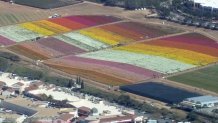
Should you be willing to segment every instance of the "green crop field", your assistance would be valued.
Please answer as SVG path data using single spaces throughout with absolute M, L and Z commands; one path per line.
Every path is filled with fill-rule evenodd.
M 34 13 L 30 12 L 32 13 L 24 12 L 0 12 L 0 26 L 4 26 L 13 24 L 25 22 L 37 20 L 41 19 L 46 18 L 49 16 L 49 13 L 43 12 L 32 12 Z
M 218 65 L 214 65 L 216 66 L 213 66 L 203 69 L 192 72 L 187 73 L 180 75 L 168 78 L 170 80 L 178 82 L 189 85 L 196 87 L 201 88 L 218 93 Z

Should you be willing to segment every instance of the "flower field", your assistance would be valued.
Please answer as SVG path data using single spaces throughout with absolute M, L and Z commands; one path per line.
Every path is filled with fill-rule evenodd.
M 111 61 L 116 62 L 130 64 L 136 66 L 165 74 L 173 73 L 182 71 L 196 67 L 213 63 L 218 61 L 217 52 L 218 43 L 215 41 L 202 35 L 195 33 L 187 34 L 172 37 L 168 38 L 164 38 L 147 42 L 138 43 L 130 45 L 120 47 L 112 48 L 114 49 L 100 51 L 89 53 L 78 55 L 81 57 L 94 59 L 101 60 Z
M 80 53 L 85 52 L 85 51 L 79 48 L 72 45 L 69 45 L 66 43 L 57 39 L 50 37 L 52 38 L 45 38 L 38 41 L 36 42 L 48 48 L 52 49 L 61 53 L 65 55 L 72 54 L 76 54 Z
M 69 16 L 67 17 L 59 18 L 44 20 L 32 22 L 24 23 L 19 26 L 22 26 L 24 28 L 32 31 L 43 35 L 46 36 L 55 35 L 72 31 L 78 29 L 86 28 L 89 27 L 98 25 L 103 24 L 119 21 L 120 19 L 109 16 Z M 101 19 L 103 20 L 100 20 Z
M 31 39 L 35 39 L 34 38 L 42 36 L 43 35 L 37 34 L 39 33 L 35 33 L 29 30 L 23 28 L 17 25 L 13 25 L 11 26 L 1 27 L 0 30 L 0 35 L 9 39 L 16 42 L 19 42 Z
M 126 38 L 114 33 L 101 29 L 97 28 L 89 28 L 91 29 L 87 29 L 79 31 L 82 34 L 86 36 L 88 36 L 93 39 L 100 41 L 106 44 L 111 45 L 113 46 L 118 44 L 121 43 L 127 43 L 133 41 L 130 39 Z
M 52 58 L 56 57 L 61 56 L 72 54 L 76 54 L 81 53 L 86 51 L 72 45 L 70 45 L 66 43 L 55 38 L 49 37 L 51 38 L 47 38 L 41 39 L 35 42 L 26 42 L 9 47 L 9 49 L 13 51 L 21 54 L 27 57 L 34 59 L 45 59 Z
M 210 64 L 218 61 L 218 43 L 211 39 L 200 34 L 192 33 L 148 41 L 144 41 L 150 38 L 154 38 L 182 31 L 178 30 L 174 30 L 157 26 L 157 27 L 134 22 L 121 22 L 94 27 L 93 26 L 119 21 L 119 19 L 108 16 L 69 16 L 67 17 L 29 22 L 17 25 L 2 27 L 0 29 L 0 45 L 10 45 L 16 42 L 26 41 L 24 42 L 7 47 L 10 50 L 36 60 L 40 59 L 45 60 L 45 64 L 65 72 L 110 85 L 125 85 L 149 79 L 161 77 L 166 74 L 170 74 L 179 72 L 201 66 Z M 45 37 L 35 41 L 28 41 L 37 37 Z
M 0 28 L 0 35 L 16 42 L 26 41 L 27 40 L 34 39 L 37 37 L 49 36 L 56 35 L 69 32 L 72 31 L 93 26 L 96 26 L 102 24 L 110 23 L 118 21 L 120 21 L 120 19 L 114 17 L 108 16 L 69 16 L 67 17 L 59 18 L 43 20 L 31 22 L 28 22 L 16 25 L 1 27 Z
M 156 25 L 148 25 L 140 23 L 134 22 L 120 22 L 122 23 L 118 23 L 109 25 L 101 26 L 100 29 L 101 29 L 112 32 L 116 34 L 118 34 L 124 37 L 135 40 L 143 40 L 145 39 L 159 37 L 164 35 L 176 33 L 181 32 L 181 30 L 179 30 L 167 28 L 160 27 Z
M 108 46 L 108 45 L 102 42 L 100 42 L 91 38 L 88 37 L 79 33 L 75 32 L 69 32 L 71 33 L 67 33 L 60 36 L 57 36 L 55 37 L 65 42 L 81 48 L 82 49 L 87 50 L 85 51 L 90 51 L 97 50 L 103 48 L 107 48 Z
M 6 46 L 11 45 L 16 43 L 14 42 L 13 41 L 6 38 L 2 36 L 0 36 L 0 45 Z
M 77 75 L 96 81 L 111 85 L 118 85 L 129 84 L 137 81 L 141 81 L 145 79 L 148 79 L 155 76 L 159 76 L 160 74 L 156 72 L 131 65 L 117 62 L 108 61 L 91 59 L 87 58 L 83 58 L 72 55 L 71 56 L 67 56 L 59 59 L 56 59 L 48 60 L 44 63 L 52 67 L 54 67 L 66 72 Z
M 113 85 L 122 85 L 136 82 L 145 80 L 150 78 L 154 78 L 161 77 L 162 75 L 175 73 L 201 66 L 210 64 L 218 61 L 217 50 L 218 46 L 217 42 L 200 34 L 194 33 L 190 33 L 181 35 L 149 41 L 131 44 L 124 46 L 117 47 L 109 49 L 94 51 L 96 52 L 89 52 L 75 55 L 71 55 L 55 59 L 52 59 L 45 61 L 45 64 L 63 71 L 73 74 L 77 75 L 106 84 Z M 67 39 L 70 38 L 67 43 L 71 43 L 75 45 L 79 45 L 81 49 L 87 50 L 88 47 L 95 49 L 102 47 L 102 44 L 95 42 L 100 40 L 98 40 L 81 33 L 82 29 L 81 31 L 62 35 Z M 110 45 L 102 41 L 102 43 L 107 44 L 104 46 Z M 81 42 L 85 47 L 81 47 Z M 95 29 L 94 27 L 89 29 Z
M 176 30 L 175 32 L 171 32 L 167 29 L 160 30 L 160 29 L 154 26 L 149 26 L 144 24 L 133 22 L 121 22 L 119 23 L 111 24 L 97 27 L 85 29 L 80 30 L 79 33 L 94 40 L 104 43 L 110 46 L 115 46 L 119 44 L 127 44 L 132 42 L 139 41 L 146 39 L 153 38 L 169 34 L 176 33 Z
M 8 47 L 8 49 L 16 53 L 18 53 L 30 58 L 33 59 L 37 60 L 42 59 L 47 59 L 51 57 L 58 56 L 62 55 L 62 54 L 58 52 L 53 50 L 54 51 L 50 51 L 53 49 L 49 49 L 44 46 L 39 44 L 35 42 L 27 42 L 19 44 L 18 44 Z
M 116 48 L 116 49 L 125 51 L 137 53 L 142 54 L 164 57 L 165 58 L 171 59 L 182 62 L 187 64 L 198 65 L 196 66 L 202 65 L 206 65 L 210 63 L 216 62 L 218 60 L 217 57 L 214 57 L 209 55 L 196 52 L 195 52 L 188 50 L 173 48 L 166 47 L 153 45 L 148 44 L 144 44 L 142 43 L 140 44 L 131 45 L 129 46 Z
M 192 68 L 192 67 L 196 67 L 194 65 L 183 63 L 175 60 L 169 59 L 162 57 L 151 55 L 149 55 L 137 53 L 127 51 L 117 50 L 105 50 L 103 51 L 99 51 L 85 54 L 79 55 L 81 57 L 94 59 L 110 61 L 122 63 L 124 63 L 140 67 L 145 69 L 149 69 L 153 71 L 159 72 L 164 74 L 177 72 Z

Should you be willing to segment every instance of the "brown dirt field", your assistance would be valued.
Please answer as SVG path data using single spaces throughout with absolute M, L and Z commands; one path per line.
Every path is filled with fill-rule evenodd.
M 49 14 L 49 12 L 42 10 L 41 10 L 34 8 L 13 4 L 13 5 L 6 2 L 0 1 L 0 26 L 11 25 L 16 23 L 20 23 L 30 21 L 38 20 L 46 18 L 48 18 Z
M 22 46 L 23 45 L 16 45 L 8 47 L 9 50 L 16 53 L 21 54 L 29 58 L 33 59 L 37 60 L 35 59 L 40 59 L 44 60 L 49 58 L 49 57 L 39 53 L 27 48 Z
M 45 64 L 51 67 L 65 72 L 71 74 L 80 76 L 86 78 L 97 81 L 98 82 L 100 82 L 104 84 L 113 85 L 117 85 L 115 86 L 119 85 L 130 84 L 131 82 L 127 80 L 119 78 L 114 77 L 101 73 L 93 71 L 88 70 L 84 70 L 76 68 L 73 68 L 68 66 L 51 64 L 47 62 Z

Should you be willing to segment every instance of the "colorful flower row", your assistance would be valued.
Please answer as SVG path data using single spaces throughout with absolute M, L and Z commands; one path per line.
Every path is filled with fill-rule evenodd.
M 167 47 L 153 45 L 143 44 L 133 44 L 135 45 L 131 45 L 123 47 L 116 48 L 116 49 L 131 52 L 142 54 L 146 54 L 151 55 L 164 57 L 170 59 L 172 59 L 189 64 L 198 65 L 206 65 L 210 63 L 212 63 L 218 60 L 218 58 L 208 55 L 196 52 L 189 50 L 180 49 Z
M 23 55 L 31 58 L 34 59 L 38 60 L 39 59 L 45 59 L 57 57 L 63 56 L 71 54 L 77 54 L 82 53 L 87 51 L 84 50 L 79 48 L 59 40 L 55 38 L 49 37 L 51 38 L 46 38 L 38 40 L 39 41 L 29 42 L 25 42 L 11 46 L 9 49 L 17 53 L 19 53 Z
M 176 32 L 181 32 L 180 30 L 176 31 L 178 30 L 167 28 L 168 27 L 163 28 L 160 26 L 154 25 L 150 25 L 134 22 L 122 22 L 120 23 L 112 24 L 99 27 L 102 29 L 115 33 L 127 38 L 133 39 L 139 41 L 137 40 L 142 40 L 152 38 L 163 36 L 169 34 L 178 33 Z
M 0 36 L 0 45 L 5 46 L 11 45 L 16 43 L 15 42 L 6 38 L 2 36 Z
M 16 42 L 24 41 L 34 39 L 37 37 L 49 36 L 54 35 L 65 33 L 76 30 L 89 27 L 98 25 L 103 24 L 119 21 L 120 19 L 114 17 L 108 16 L 67 16 L 69 17 L 57 18 L 37 21 L 24 23 L 17 25 L 2 27 L 0 27 L 0 35 Z M 100 18 L 103 20 L 98 20 Z
M 116 50 L 106 50 L 102 51 L 99 51 L 85 54 L 79 55 L 81 57 L 95 59 L 109 61 L 115 62 L 124 63 L 140 67 L 145 69 L 149 69 L 153 71 L 159 72 L 164 74 L 177 72 L 180 71 L 181 71 L 195 67 L 195 65 L 188 64 L 174 60 L 152 55 L 140 54 L 126 51 Z
M 51 22 L 46 20 L 43 20 L 39 21 L 33 23 L 41 27 L 56 33 L 57 34 L 71 31 L 71 29 L 65 27 Z
M 37 37 L 41 37 L 42 35 L 39 34 L 26 29 L 21 27 L 17 25 L 13 25 L 11 26 L 1 27 L 0 30 L 0 35 L 13 41 L 18 42 L 24 41 L 26 40 L 33 39 Z
M 99 28 L 91 28 L 87 29 L 79 31 L 82 34 L 86 36 L 90 36 L 89 37 L 94 39 L 100 41 L 109 45 L 116 45 L 122 43 L 127 43 L 132 41 L 132 39 L 129 39 L 121 36 L 115 33 L 110 32 Z
M 35 23 L 33 23 L 27 22 L 29 23 L 24 23 L 20 25 L 22 27 L 29 30 L 42 35 L 47 36 L 53 35 L 56 33 L 51 31 L 51 30 L 46 29 L 34 24 Z
M 94 81 L 97 81 L 102 82 L 106 84 L 113 85 L 118 85 L 129 84 L 133 82 L 140 81 L 151 78 L 155 76 L 159 76 L 160 74 L 156 72 L 148 70 L 135 66 L 127 64 L 122 63 L 99 60 L 78 57 L 71 55 L 72 56 L 63 57 L 59 59 L 56 59 L 45 61 L 45 64 L 55 67 L 67 72 L 72 72 L 70 71 L 71 69 L 73 73 L 77 75 L 83 76 L 90 79 L 94 79 Z

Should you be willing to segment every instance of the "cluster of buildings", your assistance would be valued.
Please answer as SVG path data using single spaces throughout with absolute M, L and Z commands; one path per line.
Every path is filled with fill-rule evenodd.
M 14 120 L 21 123 L 24 121 L 29 122 L 29 121 L 39 123 L 51 123 L 49 122 L 58 123 L 175 123 L 175 121 L 170 119 L 160 119 L 158 120 L 150 119 L 148 115 L 137 113 L 132 109 L 127 108 L 113 103 L 108 102 L 100 98 L 78 92 L 74 92 L 70 89 L 56 86 L 51 84 L 46 84 L 40 81 L 36 80 L 28 80 L 28 78 L 20 77 L 10 73 L 0 73 L 0 98 L 2 98 L 0 101 L 0 113 L 15 112 L 21 116 Z M 210 96 L 200 96 L 198 97 L 188 98 L 184 100 L 181 104 L 184 108 L 199 111 L 199 112 L 206 108 L 208 113 L 210 107 L 211 111 L 218 108 L 218 97 Z M 16 102 L 10 102 L 6 100 L 19 98 L 28 99 L 32 101 L 32 104 L 36 105 L 41 108 L 44 108 L 44 110 L 53 108 L 58 109 L 57 115 L 50 117 L 38 117 L 39 112 L 36 108 L 23 106 L 16 104 Z M 47 100 L 42 100 L 42 95 L 46 96 L 48 99 L 49 95 L 53 99 Z M 0 122 L 2 118 L 0 114 Z
M 1 72 L 0 75 L 0 110 L 1 108 L 0 115 L 0 120 L 6 120 L 1 114 L 16 114 L 20 116 L 14 121 L 20 123 L 24 121 L 29 122 L 28 120 L 31 120 L 31 122 L 44 123 L 48 122 L 48 123 L 52 122 L 56 123 L 71 123 L 71 122 L 75 123 L 80 122 L 101 123 L 105 123 L 118 122 L 122 123 L 143 122 L 149 122 L 145 116 L 140 116 L 136 114 L 134 110 L 108 102 L 100 98 L 76 92 L 72 92 L 70 89 L 56 86 L 51 84 L 46 84 L 40 81 L 36 80 L 28 80 L 28 78 L 18 76 L 14 74 L 10 73 L 5 73 Z M 54 117 L 38 117 L 39 112 L 37 108 L 29 106 L 32 105 L 37 106 L 45 109 L 52 109 L 54 108 L 59 110 Z M 31 104 L 28 104 L 28 106 L 23 106 L 16 103 L 16 101 L 9 101 L 17 98 L 21 99 L 26 100 L 26 99 L 31 100 Z M 47 97 L 51 96 L 53 99 L 49 101 L 40 100 L 40 96 L 44 94 L 48 96 Z
M 210 96 L 203 96 L 188 98 L 186 99 L 181 103 L 184 107 L 192 109 L 205 108 L 209 108 L 218 106 L 218 97 L 212 96 L 208 95 Z
M 209 12 L 216 14 L 218 14 L 218 1 L 216 0 L 183 0 L 189 4 L 187 5 L 191 5 L 189 6 L 193 8 L 191 9 L 198 9 L 202 11 Z
M 209 95 L 205 95 L 207 96 L 203 96 L 188 98 L 186 99 L 180 103 L 181 107 L 186 110 L 190 110 L 202 115 L 207 116 L 218 118 L 218 113 L 214 111 L 217 111 L 218 109 L 218 97 Z

